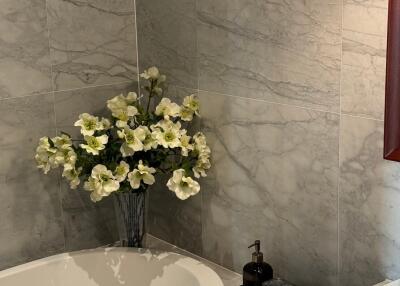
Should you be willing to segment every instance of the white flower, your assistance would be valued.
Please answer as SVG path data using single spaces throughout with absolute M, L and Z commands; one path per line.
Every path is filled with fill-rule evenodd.
M 152 86 L 152 92 L 156 93 L 157 95 L 161 95 L 163 91 L 161 87 L 159 86 L 166 80 L 166 76 L 161 74 L 160 73 L 157 67 L 150 67 L 142 73 L 139 75 L 143 78 L 147 80 L 151 80 L 153 84 L 155 83 L 155 85 Z
M 111 128 L 111 124 L 110 120 L 106 118 L 102 118 L 100 122 L 100 125 L 101 123 L 103 129 L 105 130 L 109 130 Z
M 185 97 L 183 102 L 183 106 L 188 108 L 192 110 L 196 115 L 199 115 L 200 104 L 199 101 L 195 95 L 193 94 L 194 95 L 187 96 Z
M 67 149 L 72 146 L 72 142 L 71 138 L 67 135 L 65 134 L 60 135 L 62 136 L 57 136 L 53 138 L 52 139 L 56 148 L 61 149 Z
M 120 182 L 124 181 L 126 178 L 126 177 L 129 172 L 129 166 L 125 161 L 121 161 L 119 165 L 118 165 L 114 171 L 114 175 L 116 180 Z
M 38 168 L 43 170 L 43 171 L 46 175 L 50 170 L 50 169 L 54 168 L 58 166 L 58 164 L 56 161 L 55 156 L 57 152 L 57 148 L 51 146 L 50 142 L 48 137 L 44 137 L 40 138 L 38 146 L 36 150 L 35 160 L 36 160 Z
M 85 136 L 87 135 L 91 136 L 98 130 L 103 130 L 103 126 L 99 121 L 98 117 L 93 116 L 87 113 L 82 113 L 84 114 L 79 115 L 79 120 L 74 123 L 74 127 L 75 126 L 81 127 L 81 134 Z
M 185 174 L 185 170 L 181 169 L 180 169 L 173 171 L 173 176 L 168 180 L 167 185 L 170 191 L 174 192 L 179 199 L 184 200 L 185 200 L 191 196 L 196 195 L 200 190 L 200 185 L 194 180 L 190 177 L 186 177 Z
M 107 101 L 107 105 L 108 109 L 112 112 L 112 116 L 118 119 L 116 125 L 120 128 L 126 126 L 130 118 L 138 114 L 138 111 L 136 107 L 132 105 L 137 100 L 137 96 L 135 92 L 131 92 L 125 97 L 121 94 Z
M 84 189 L 91 192 L 90 198 L 95 202 L 100 201 L 104 197 L 109 196 L 113 192 L 117 191 L 120 186 L 119 182 L 115 178 L 110 170 L 109 170 L 103 165 L 99 164 L 94 167 L 88 180 L 84 185 Z
M 122 153 L 123 157 L 132 156 L 135 152 L 144 150 L 143 149 L 143 142 L 141 141 L 144 141 L 146 137 L 146 129 L 141 126 L 133 130 L 126 126 L 123 130 L 118 130 L 117 133 L 119 137 L 125 141 L 122 145 L 120 149 L 121 153 Z
M 137 94 L 134 92 L 129 92 L 125 98 L 127 104 L 131 104 L 137 101 Z
M 163 146 L 165 148 L 173 148 L 180 147 L 181 143 L 180 140 L 181 134 L 182 136 L 182 131 L 180 130 L 181 126 L 180 122 L 174 123 L 172 121 L 168 120 L 163 120 L 151 127 L 153 130 L 154 135 L 157 140 L 158 144 Z
M 55 161 L 56 161 L 58 165 L 68 164 L 74 166 L 77 159 L 77 156 L 74 150 L 70 147 L 67 147 L 63 149 L 57 149 L 57 151 L 55 155 Z
M 207 145 L 206 138 L 204 134 L 200 132 L 197 133 L 197 134 L 193 136 L 193 138 L 195 142 L 194 146 L 194 150 L 198 153 L 198 159 L 195 166 L 193 168 L 194 176 L 197 178 L 201 177 L 206 177 L 206 170 L 210 169 L 211 168 L 210 157 L 211 151 L 209 147 Z
M 157 67 L 150 67 L 141 74 L 140 75 L 142 78 L 155 80 L 159 78 L 160 77 L 160 73 Z
M 154 134 L 149 130 L 147 126 L 144 126 L 142 127 L 145 132 L 145 138 L 142 143 L 143 143 L 143 150 L 146 151 L 157 148 L 158 144 Z
M 72 165 L 68 164 L 66 164 L 65 166 L 64 164 L 64 169 L 62 175 L 64 177 L 69 181 L 71 189 L 75 189 L 79 186 L 80 182 L 80 180 L 79 176 L 82 170 L 82 168 L 79 168 L 77 171 Z
M 193 110 L 185 106 L 182 106 L 180 109 L 179 115 L 182 120 L 185 121 L 191 121 L 193 120 L 194 112 Z
M 157 106 L 155 112 L 156 115 L 160 116 L 164 116 L 165 119 L 169 119 L 170 116 L 173 117 L 179 116 L 180 108 L 178 104 L 171 102 L 171 100 L 167 98 L 163 98 L 159 104 Z
M 209 155 L 211 154 L 211 150 L 210 149 L 207 145 L 206 139 L 205 135 L 201 132 L 197 132 L 193 137 L 193 138 L 195 142 L 195 149 L 199 154 L 199 156 L 205 155 Z
M 207 176 L 206 171 L 207 170 L 211 168 L 211 164 L 209 159 L 208 157 L 200 156 L 196 162 L 196 164 L 193 168 L 192 170 L 194 173 L 194 175 L 196 178 L 205 177 Z
M 54 144 L 54 145 L 57 150 L 54 156 L 54 159 L 57 165 L 69 164 L 74 166 L 77 158 L 77 156 L 75 152 L 72 147 L 72 142 L 71 138 L 67 135 L 65 134 L 60 135 L 62 136 L 57 136 L 51 139 L 51 140 Z
M 87 143 L 88 144 L 80 144 L 80 147 L 84 149 L 89 153 L 93 154 L 94 155 L 99 155 L 99 151 L 105 149 L 105 144 L 109 143 L 108 142 L 108 136 L 106 135 L 102 135 L 97 137 L 93 136 L 85 136 L 84 138 Z
M 153 168 L 142 164 L 144 163 L 140 159 L 138 166 L 138 168 L 133 170 L 133 171 L 128 174 L 128 179 L 132 188 L 134 189 L 138 189 L 140 187 L 140 183 L 143 181 L 144 184 L 150 185 L 154 184 L 155 180 L 154 176 L 152 175 L 157 171 Z
M 161 95 L 163 91 L 161 87 L 157 86 L 153 88 L 153 90 L 157 95 Z
M 180 140 L 181 144 L 180 143 L 181 151 L 182 156 L 188 156 L 189 152 L 190 151 L 194 150 L 194 147 L 190 142 L 191 137 L 185 134 L 181 136 Z

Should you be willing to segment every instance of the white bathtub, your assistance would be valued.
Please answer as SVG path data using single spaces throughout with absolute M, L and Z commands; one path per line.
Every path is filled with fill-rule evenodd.
M 222 281 L 214 271 L 200 262 L 190 258 L 171 252 L 159 252 L 151 250 L 138 250 L 123 248 L 109 248 L 105 249 L 98 249 L 62 254 L 42 259 L 5 270 L 0 271 L 0 286 L 115 286 L 119 285 L 132 286 L 223 286 Z

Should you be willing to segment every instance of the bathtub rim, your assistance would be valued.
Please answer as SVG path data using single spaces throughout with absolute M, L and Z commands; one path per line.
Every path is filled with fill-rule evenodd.
M 115 247 L 101 247 L 97 248 L 89 249 L 67 252 L 53 255 L 35 260 L 30 261 L 23 264 L 14 266 L 0 271 L 0 279 L 13 275 L 54 262 L 65 261 L 73 259 L 75 257 L 90 253 L 119 252 L 123 253 L 146 254 L 158 254 L 156 255 L 167 254 L 174 255 L 182 258 L 184 263 L 185 264 L 190 266 L 190 270 L 186 268 L 184 269 L 187 270 L 197 277 L 200 277 L 207 270 L 207 274 L 211 275 L 210 279 L 214 280 L 215 286 L 224 286 L 223 282 L 220 276 L 211 268 L 202 262 L 194 258 L 172 251 L 166 251 L 150 248 L 137 248 Z

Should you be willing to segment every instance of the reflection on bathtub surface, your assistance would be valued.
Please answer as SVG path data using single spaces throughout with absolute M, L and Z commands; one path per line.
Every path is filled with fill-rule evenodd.
M 95 286 L 117 286 L 121 285 L 144 286 L 223 286 L 222 282 L 214 271 L 196 260 L 171 252 L 161 252 L 146 250 L 136 250 L 121 248 L 108 248 L 106 249 L 98 249 L 58 255 L 32 262 L 0 272 L 0 285 L 5 286 L 18 286 L 22 285 L 41 286 L 70 286 L 74 285 Z

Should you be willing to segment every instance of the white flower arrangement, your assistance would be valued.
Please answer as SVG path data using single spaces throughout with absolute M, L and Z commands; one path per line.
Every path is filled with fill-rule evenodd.
M 154 184 L 158 173 L 173 174 L 167 184 L 168 189 L 176 194 L 179 199 L 184 200 L 200 192 L 200 185 L 194 178 L 206 177 L 206 171 L 211 167 L 210 158 L 211 152 L 207 144 L 205 135 L 199 132 L 191 136 L 188 131 L 182 127 L 182 123 L 188 124 L 194 117 L 199 116 L 200 105 L 195 95 L 191 95 L 184 98 L 182 105 L 178 105 L 167 98 L 160 98 L 158 105 L 152 108 L 152 100 L 158 97 L 162 97 L 164 84 L 166 77 L 160 73 L 157 67 L 151 67 L 140 76 L 146 81 L 145 89 L 148 93 L 147 103 L 143 98 L 139 100 L 136 93 L 130 92 L 125 96 L 121 94 L 107 101 L 107 107 L 111 113 L 111 119 L 101 118 L 85 113 L 81 114 L 74 125 L 79 127 L 84 140 L 72 140 L 71 136 L 66 133 L 52 138 L 44 137 L 40 139 L 36 152 L 35 158 L 38 166 L 46 174 L 52 169 L 59 167 L 63 168 L 62 176 L 69 182 L 71 188 L 76 189 L 83 181 L 83 188 L 90 193 L 92 201 L 97 202 L 115 192 L 145 192 L 149 186 Z M 146 106 L 142 105 L 142 101 L 146 102 Z

